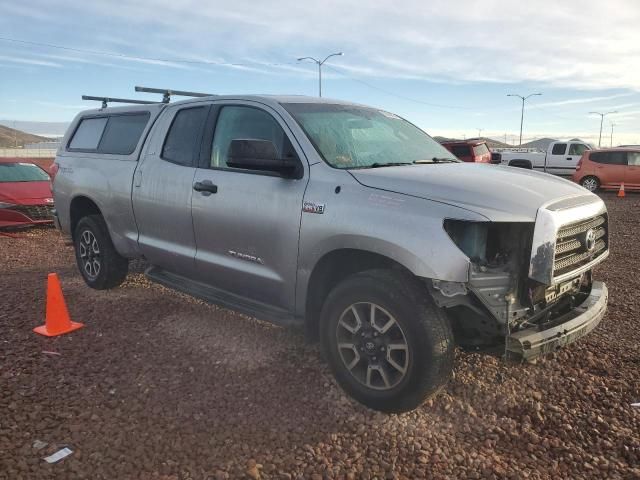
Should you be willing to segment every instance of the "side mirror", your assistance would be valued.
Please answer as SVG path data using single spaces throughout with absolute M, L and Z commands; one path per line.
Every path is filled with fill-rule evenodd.
M 227 164 L 229 167 L 249 170 L 275 172 L 284 177 L 290 178 L 295 177 L 298 172 L 299 162 L 294 158 L 281 158 L 274 143 L 268 140 L 250 139 L 235 139 L 231 141 L 227 157 Z

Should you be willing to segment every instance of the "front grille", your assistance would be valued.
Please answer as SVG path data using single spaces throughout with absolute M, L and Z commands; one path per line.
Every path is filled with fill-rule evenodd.
M 24 205 L 13 207 L 11 209 L 19 212 L 28 217 L 32 220 L 37 221 L 48 220 L 52 220 L 53 216 L 52 212 L 54 207 L 49 205 L 32 205 L 28 206 Z
M 554 277 L 568 273 L 585 265 L 602 255 L 608 249 L 608 238 L 607 233 L 608 225 L 606 213 L 592 218 L 567 225 L 560 228 L 557 235 L 554 263 Z

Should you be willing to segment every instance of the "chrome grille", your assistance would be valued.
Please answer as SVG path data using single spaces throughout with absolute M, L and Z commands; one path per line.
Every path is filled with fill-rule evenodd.
M 32 220 L 37 221 L 48 220 L 52 220 L 52 212 L 54 207 L 50 205 L 19 205 L 21 206 L 12 207 L 11 210 L 17 211 L 28 217 Z
M 566 274 L 590 262 L 598 257 L 606 251 L 608 246 L 607 227 L 608 229 L 606 213 L 592 218 L 561 227 L 558 232 L 557 236 L 554 262 L 553 277 Z M 589 242 L 593 242 L 593 247 L 589 249 Z

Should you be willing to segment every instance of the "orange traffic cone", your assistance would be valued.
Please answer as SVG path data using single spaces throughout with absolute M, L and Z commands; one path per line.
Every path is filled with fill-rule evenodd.
M 34 328 L 34 332 L 49 337 L 61 335 L 78 329 L 84 326 L 84 324 L 71 321 L 58 278 L 54 272 L 48 275 L 46 314 L 45 325 Z
M 625 197 L 625 193 L 624 182 L 622 182 L 620 186 L 619 192 L 618 192 L 617 196 L 621 198 Z

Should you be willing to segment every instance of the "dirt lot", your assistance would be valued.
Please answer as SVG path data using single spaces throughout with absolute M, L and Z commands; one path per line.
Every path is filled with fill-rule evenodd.
M 597 273 L 610 287 L 610 309 L 604 321 L 592 335 L 535 365 L 504 364 L 500 359 L 474 353 L 457 352 L 455 376 L 444 393 L 416 411 L 401 415 L 381 415 L 353 403 L 334 383 L 315 346 L 305 344 L 301 335 L 190 299 L 148 282 L 135 272 L 123 287 L 102 293 L 86 288 L 75 268 L 72 252 L 52 229 L 38 229 L 21 233 L 19 238 L 0 238 L 0 478 L 120 479 L 327 478 L 640 478 L 640 409 L 629 405 L 640 400 L 640 277 L 637 237 L 640 230 L 640 195 L 619 199 L 606 194 L 612 222 L 612 256 Z M 59 273 L 73 320 L 85 322 L 87 328 L 49 340 L 30 331 L 43 321 L 46 273 Z M 42 458 L 67 445 L 74 453 L 57 464 L 49 465 Z M 48 443 L 44 448 L 33 448 L 36 440 Z

